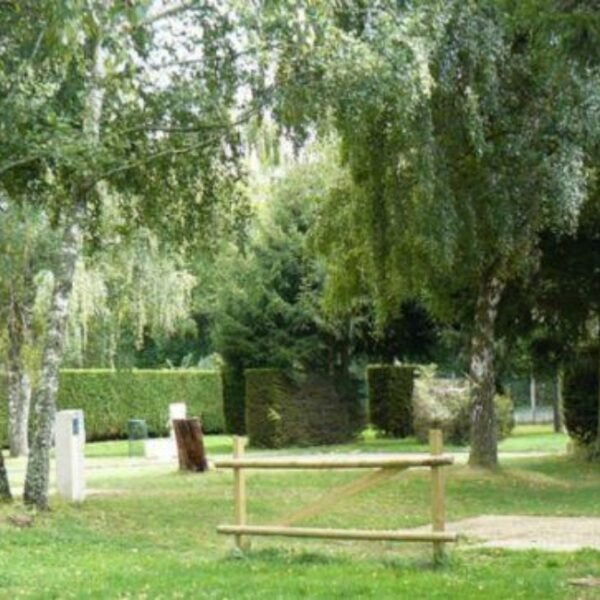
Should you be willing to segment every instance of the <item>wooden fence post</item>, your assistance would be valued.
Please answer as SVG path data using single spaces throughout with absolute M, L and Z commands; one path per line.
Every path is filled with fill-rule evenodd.
M 444 486 L 443 471 L 441 466 L 435 465 L 431 467 L 432 499 L 432 532 L 443 532 L 445 528 L 445 517 Z M 443 435 L 441 430 L 436 429 L 429 432 L 430 451 L 433 457 L 443 454 Z M 433 541 L 433 555 L 434 561 L 437 565 L 444 559 L 444 542 Z
M 246 525 L 246 498 L 245 475 L 243 468 L 234 468 L 234 489 L 235 511 L 235 519 L 236 525 L 241 526 Z M 233 436 L 233 453 L 234 459 L 243 459 L 245 446 L 247 441 L 245 437 Z M 248 537 L 241 535 L 235 535 L 235 543 L 237 550 L 244 551 L 248 549 L 250 545 Z
M 177 447 L 179 466 L 180 470 L 187 471 L 203 472 L 208 469 L 208 465 L 204 446 L 201 422 L 197 417 L 190 419 L 173 419 L 172 423 Z

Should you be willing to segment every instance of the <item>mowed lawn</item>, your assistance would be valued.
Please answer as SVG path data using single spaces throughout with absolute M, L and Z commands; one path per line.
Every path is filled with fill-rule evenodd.
M 321 598 L 596 598 L 600 589 L 573 587 L 568 579 L 600 575 L 600 553 L 587 550 L 576 553 L 517 552 L 474 549 L 464 542 L 450 550 L 446 565 L 434 569 L 429 545 L 255 538 L 251 551 L 242 557 L 232 551 L 232 539 L 215 534 L 216 524 L 232 522 L 232 475 L 228 471 L 184 476 L 167 465 L 136 468 L 127 458 L 92 459 L 87 481 L 92 493 L 82 506 L 70 506 L 54 499 L 51 513 L 35 516 L 32 527 L 18 527 L 11 518 L 25 513 L 18 505 L 0 508 L 0 598 L 9 598 Z M 600 467 L 561 456 L 507 459 L 499 472 L 492 474 L 457 466 L 448 469 L 447 510 L 449 520 L 484 514 L 512 514 L 600 516 Z M 429 473 L 421 470 L 404 473 L 368 492 L 339 504 L 331 513 L 306 521 L 306 525 L 366 528 L 403 528 L 429 523 Z M 249 521 L 266 524 L 314 499 L 330 488 L 359 476 L 355 473 L 327 472 L 248 473 Z M 538 430 L 521 435 L 532 441 Z M 364 449 L 349 444 L 347 451 Z

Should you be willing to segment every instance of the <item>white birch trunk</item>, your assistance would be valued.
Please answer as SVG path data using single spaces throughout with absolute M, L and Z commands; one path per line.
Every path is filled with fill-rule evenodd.
M 77 261 L 81 254 L 83 245 L 82 226 L 85 216 L 85 198 L 81 197 L 79 189 L 74 184 L 73 210 L 65 216 L 67 220 L 64 227 L 60 265 L 56 277 L 49 317 L 47 338 L 43 354 L 41 379 L 35 405 L 37 425 L 27 467 L 24 495 L 24 502 L 29 505 L 34 505 L 40 509 L 47 509 L 48 503 L 50 459 L 50 450 L 52 442 L 59 382 L 59 369 L 63 354 L 69 305 Z M 83 118 L 83 135 L 93 144 L 97 144 L 100 137 L 100 127 L 105 91 L 103 87 L 105 70 L 104 65 L 105 58 L 102 46 L 101 25 L 97 14 L 91 14 L 98 28 L 94 38 L 89 40 L 92 44 L 92 57 Z M 108 8 L 110 4 L 110 0 L 104 0 L 103 5 Z
M 497 432 L 494 402 L 495 390 L 495 325 L 499 303 L 505 286 L 501 280 L 494 276 L 490 276 L 481 282 L 476 309 L 472 346 L 470 373 L 472 388 L 471 423 L 471 449 L 468 463 L 472 466 L 492 468 L 497 467 Z
M 8 415 L 9 419 L 8 436 L 10 456 L 15 457 L 28 455 L 28 429 L 31 393 L 30 378 L 26 371 L 22 356 L 27 327 L 25 314 L 15 296 L 11 296 L 8 331 L 9 343 L 7 367 L 8 375 Z
M 27 466 L 24 493 L 24 502 L 29 505 L 34 505 L 40 509 L 46 509 L 48 505 L 50 454 L 56 410 L 56 403 L 59 381 L 59 368 L 62 359 L 69 305 L 76 264 L 82 249 L 82 234 L 78 218 L 64 227 L 61 256 L 56 275 L 48 323 L 48 327 L 42 360 L 42 369 L 39 387 L 35 396 L 36 428 Z
M 0 502 L 9 502 L 12 500 L 12 496 L 8 479 L 7 472 L 5 466 L 1 446 L 0 449 Z

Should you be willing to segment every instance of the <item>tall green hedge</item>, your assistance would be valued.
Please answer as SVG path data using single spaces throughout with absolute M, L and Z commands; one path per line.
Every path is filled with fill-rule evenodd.
M 590 446 L 598 441 L 599 397 L 599 362 L 598 349 L 580 353 L 570 366 L 565 371 L 563 396 L 565 424 L 570 435 L 572 437 L 585 446 Z
M 239 435 L 245 435 L 246 431 L 245 414 L 245 379 L 243 369 L 226 366 L 221 369 L 223 396 L 223 404 L 226 432 Z
M 293 378 L 278 369 L 249 369 L 245 371 L 246 383 L 246 424 L 250 445 L 257 447 L 274 448 L 339 443 L 350 441 L 364 426 L 364 417 L 356 387 L 346 380 L 320 374 L 299 375 Z
M 413 421 L 412 398 L 414 384 L 415 368 L 411 366 L 370 365 L 367 370 L 369 409 L 370 421 L 372 425 L 385 434 L 395 437 L 405 437 L 413 434 Z
M 115 371 L 99 370 L 61 370 L 58 403 L 58 409 L 83 409 L 85 416 L 86 437 L 89 441 L 122 438 L 127 436 L 127 420 L 135 418 L 145 419 L 151 435 L 166 435 L 168 431 L 168 406 L 174 402 L 186 402 L 189 416 L 201 416 L 204 431 L 210 433 L 223 432 L 225 427 L 223 411 L 221 378 L 217 372 L 200 371 L 160 370 Z M 5 387 L 2 387 L 0 426 L 4 440 L 7 427 Z

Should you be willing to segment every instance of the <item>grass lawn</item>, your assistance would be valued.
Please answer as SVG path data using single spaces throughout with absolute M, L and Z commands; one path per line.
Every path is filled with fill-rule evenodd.
M 36 516 L 33 527 L 17 528 L 6 517 L 23 512 L 19 506 L 0 507 L 0 598 L 291 598 L 487 598 L 598 598 L 598 589 L 574 588 L 567 583 L 570 578 L 600 575 L 600 552 L 559 553 L 519 552 L 474 549 L 463 543 L 450 551 L 447 565 L 432 569 L 430 545 L 256 538 L 251 552 L 241 557 L 232 552 L 232 539 L 215 534 L 215 525 L 232 521 L 232 474 L 226 472 L 182 476 L 167 465 L 130 469 L 128 460 L 113 459 L 118 445 L 101 444 L 114 467 L 89 470 L 88 486 L 93 492 L 82 506 L 71 506 L 54 499 L 51 513 Z M 600 466 L 575 462 L 564 456 L 513 458 L 494 475 L 457 466 L 448 469 L 447 510 L 449 521 L 484 514 L 512 514 L 600 516 Z M 402 528 L 429 523 L 429 473 L 412 470 L 336 507 L 331 513 L 308 520 L 303 525 L 368 528 Z M 358 475 L 350 472 L 304 472 L 248 473 L 250 523 L 268 523 L 319 496 L 331 486 L 340 485 Z M 404 443 L 373 439 L 345 447 L 346 451 L 401 448 Z M 209 438 L 209 447 L 227 450 L 224 437 Z M 539 440 L 545 433 L 522 434 Z
M 553 433 L 551 425 L 524 425 L 515 427 L 511 437 L 499 443 L 500 452 L 515 453 L 536 452 L 565 453 L 568 440 L 568 435 Z M 419 452 L 428 451 L 427 446 L 420 444 L 415 438 L 399 439 L 378 438 L 372 430 L 367 430 L 362 435 L 360 439 L 354 443 L 341 446 L 323 446 L 316 448 L 301 448 L 293 451 L 297 453 L 326 452 Z M 125 440 L 87 444 L 86 453 L 87 458 L 110 457 L 127 457 L 129 453 L 129 443 Z M 208 435 L 204 438 L 207 454 L 230 454 L 232 450 L 231 436 L 226 435 Z M 451 451 L 468 451 L 466 447 L 447 445 L 446 448 Z M 136 446 L 141 450 L 139 443 L 135 442 Z M 284 453 L 290 453 L 287 449 Z

